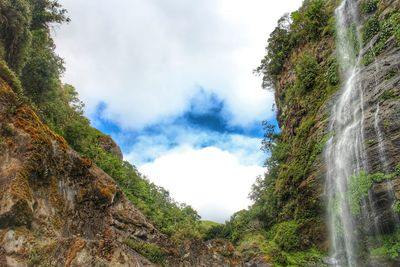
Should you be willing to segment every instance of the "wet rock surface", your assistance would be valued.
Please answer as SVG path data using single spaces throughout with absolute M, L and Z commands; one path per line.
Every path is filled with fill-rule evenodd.
M 388 173 L 393 172 L 395 166 L 400 163 L 400 54 L 400 48 L 395 39 L 391 36 L 385 44 L 385 49 L 380 55 L 376 57 L 375 61 L 361 69 L 360 80 L 363 89 L 364 99 L 364 132 L 366 159 L 369 173 L 374 173 L 379 172 Z M 384 234 L 393 232 L 397 220 L 392 208 L 395 201 L 400 199 L 400 178 L 396 178 L 392 181 L 384 181 L 380 183 L 375 183 L 369 191 L 369 199 L 365 201 L 364 205 L 366 209 L 372 211 L 369 218 L 365 218 L 366 226 L 369 232 Z M 385 1 L 389 7 L 400 3 L 400 1 Z M 377 41 L 373 38 L 370 45 Z
M 262 262 L 246 264 L 230 243 L 225 241 L 189 241 L 182 246 L 177 246 L 161 233 L 147 220 L 145 216 L 130 203 L 112 179 L 89 160 L 81 157 L 67 145 L 63 139 L 49 130 L 29 107 L 20 101 L 4 81 L 0 80 L 0 127 L 2 131 L 0 143 L 0 245 L 0 266 L 67 266 L 180 266 L 184 267 L 195 266 L 269 266 Z M 162 262 L 155 263 L 145 257 L 143 251 L 131 247 L 136 243 L 152 244 L 164 257 Z

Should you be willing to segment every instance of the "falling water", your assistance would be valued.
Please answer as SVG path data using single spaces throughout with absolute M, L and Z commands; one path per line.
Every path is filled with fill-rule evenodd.
M 364 151 L 363 126 L 364 117 L 362 88 L 359 81 L 360 59 L 358 55 L 360 39 L 357 3 L 353 0 L 343 0 L 341 5 L 335 10 L 337 38 L 337 50 L 339 63 L 342 68 L 342 76 L 343 84 L 339 95 L 331 111 L 330 130 L 333 134 L 326 146 L 325 155 L 327 166 L 327 181 L 326 190 L 328 201 L 328 209 L 331 244 L 331 256 L 330 263 L 335 266 L 360 266 L 357 259 L 357 233 L 355 223 L 350 208 L 348 194 L 349 177 L 361 171 L 367 169 Z

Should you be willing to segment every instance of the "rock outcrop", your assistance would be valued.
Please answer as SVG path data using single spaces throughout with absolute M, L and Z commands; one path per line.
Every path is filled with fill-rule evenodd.
M 0 266 L 67 266 L 208 266 L 259 266 L 245 264 L 228 241 L 193 241 L 179 247 L 173 243 L 150 223 L 143 214 L 130 203 L 112 179 L 88 159 L 80 157 L 61 137 L 55 134 L 36 116 L 35 112 L 16 95 L 5 81 L 0 79 Z
M 108 152 L 116 156 L 120 159 L 122 160 L 123 159 L 123 155 L 121 149 L 110 136 L 106 135 L 104 135 L 99 137 L 98 142 L 100 146 L 101 147 L 107 152 Z

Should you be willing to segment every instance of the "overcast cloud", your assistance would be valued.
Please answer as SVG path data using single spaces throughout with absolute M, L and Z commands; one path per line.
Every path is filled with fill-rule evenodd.
M 263 172 L 258 140 L 263 136 L 252 129 L 264 119 L 275 119 L 272 110 L 273 94 L 260 88 L 261 81 L 251 73 L 263 56 L 267 38 L 280 16 L 300 6 L 301 0 L 268 1 L 264 0 L 205 0 L 199 1 L 177 0 L 84 0 L 59 0 L 68 9 L 72 22 L 55 31 L 57 51 L 65 59 L 67 69 L 64 80 L 76 87 L 87 107 L 86 113 L 97 127 L 112 135 L 122 146 L 125 156 L 152 180 L 170 190 L 173 197 L 197 208 L 205 219 L 226 220 L 232 212 L 246 207 L 249 203 L 246 197 L 255 176 Z M 211 125 L 212 117 L 198 116 L 203 108 L 209 116 L 215 111 L 207 106 L 210 99 L 217 99 L 220 106 L 216 119 L 224 122 Z M 189 120 L 192 113 L 198 114 L 195 122 Z M 189 184 L 196 185 L 197 194 L 191 191 Z M 202 91 L 214 97 L 202 97 Z M 164 130 L 148 131 L 156 126 Z M 201 104 L 193 105 L 193 99 Z M 176 131 L 173 139 L 170 133 Z

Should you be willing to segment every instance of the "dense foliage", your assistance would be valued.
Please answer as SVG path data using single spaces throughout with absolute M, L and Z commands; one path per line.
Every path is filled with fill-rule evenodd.
M 136 170 L 136 168 L 113 153 L 104 149 L 101 143 L 107 136 L 90 126 L 89 120 L 83 116 L 83 104 L 79 99 L 76 91 L 73 86 L 61 82 L 60 77 L 64 70 L 63 60 L 55 53 L 55 46 L 50 34 L 50 28 L 55 24 L 69 21 L 66 11 L 56 0 L 0 0 L 0 77 L 12 85 L 15 91 L 29 101 L 41 118 L 57 133 L 64 137 L 70 145 L 84 156 L 90 159 L 116 180 L 129 199 L 163 232 L 171 236 L 173 240 L 178 242 L 188 238 L 200 238 L 203 231 L 200 222 L 200 218 L 196 211 L 189 206 L 175 202 L 166 190 L 151 183 Z M 129 245 L 142 248 L 151 256 L 157 258 L 162 256 L 155 248 L 143 247 L 143 244 L 134 244 L 130 241 Z
M 266 48 L 267 53 L 261 62 L 261 64 L 255 71 L 257 74 L 262 75 L 263 81 L 263 87 L 272 89 L 277 86 L 278 77 L 281 73 L 288 58 L 294 49 L 308 42 L 314 41 L 325 35 L 330 34 L 333 29 L 332 21 L 329 20 L 329 8 L 326 0 L 312 0 L 310 1 L 305 1 L 302 7 L 297 11 L 290 14 L 286 14 L 278 20 L 278 25 L 271 34 L 268 40 L 268 44 Z
M 380 18 L 376 15 L 372 15 L 367 21 L 363 27 L 363 40 L 365 44 L 371 41 L 371 44 L 368 44 L 369 48 L 364 55 L 362 61 L 364 65 L 368 65 L 375 61 L 375 58 L 380 55 L 385 48 L 388 44 L 389 39 L 393 36 L 394 42 L 400 45 L 400 11 L 393 11 L 388 14 L 382 18 Z

